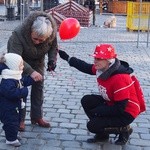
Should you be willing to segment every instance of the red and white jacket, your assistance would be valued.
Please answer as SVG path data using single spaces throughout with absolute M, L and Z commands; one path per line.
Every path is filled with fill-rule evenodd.
M 141 111 L 140 108 L 140 104 L 137 95 L 134 82 L 129 74 L 117 74 L 112 76 L 106 80 L 105 81 L 99 78 L 97 78 L 98 87 L 100 94 L 106 101 L 108 105 L 113 105 L 115 102 L 123 100 L 128 99 L 128 102 L 126 107 L 125 110 L 127 112 L 133 116 L 135 119 L 138 116 Z
M 145 111 L 145 103 L 143 93 L 142 91 L 139 83 L 135 76 L 131 75 L 131 74 L 133 71 L 133 69 L 129 67 L 128 63 L 123 61 L 120 61 L 120 68 L 108 76 L 107 78 L 103 79 L 97 74 L 99 74 L 97 70 L 95 68 L 94 64 L 89 64 L 84 61 L 79 59 L 75 57 L 71 57 L 69 61 L 70 66 L 72 66 L 79 70 L 79 71 L 92 75 L 97 75 L 97 80 L 100 97 L 101 95 L 108 105 L 108 106 L 115 105 L 116 102 L 120 102 L 126 100 L 128 101 L 124 111 L 130 114 L 135 118 L 142 112 Z M 118 58 L 117 61 L 119 61 Z

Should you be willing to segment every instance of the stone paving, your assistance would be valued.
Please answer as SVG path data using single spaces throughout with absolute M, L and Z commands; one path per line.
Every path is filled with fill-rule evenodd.
M 43 111 L 44 109 L 44 118 L 50 122 L 52 127 L 47 129 L 34 125 L 30 125 L 30 102 L 29 97 L 27 105 L 26 128 L 25 132 L 20 133 L 22 140 L 21 139 L 22 147 L 16 148 L 5 145 L 5 140 L 4 133 L 2 129 L 2 124 L 0 124 L 0 150 L 53 150 L 117 150 L 149 150 L 150 148 L 150 108 L 150 64 L 150 49 L 146 45 L 148 34 L 145 32 L 140 33 L 139 44 L 137 49 L 137 32 L 128 32 L 126 29 L 126 16 L 117 16 L 117 27 L 114 29 L 103 28 L 102 26 L 104 21 L 109 15 L 104 15 L 96 14 L 96 26 L 92 26 L 88 28 L 82 28 L 78 36 L 71 40 L 63 41 L 60 40 L 58 34 L 58 39 L 59 47 L 67 52 L 71 56 L 75 56 L 88 62 L 92 63 L 93 59 L 88 55 L 94 52 L 95 44 L 104 43 L 112 43 L 116 48 L 119 58 L 129 62 L 134 69 L 137 76 L 138 77 L 143 88 L 147 106 L 146 112 L 141 114 L 131 125 L 134 131 L 133 132 L 128 143 L 124 146 L 113 145 L 115 135 L 111 135 L 109 142 L 103 142 L 95 144 L 90 144 L 86 143 L 86 139 L 93 136 L 86 128 L 87 118 L 81 106 L 80 101 L 83 95 L 94 93 L 98 93 L 96 77 L 84 74 L 69 66 L 66 61 L 62 60 L 58 55 L 58 60 L 57 67 L 54 73 L 52 74 L 45 71 L 44 100 Z M 20 21 L 7 21 L 3 22 L 0 22 L 0 52 L 5 51 L 7 41 L 13 29 L 20 24 Z

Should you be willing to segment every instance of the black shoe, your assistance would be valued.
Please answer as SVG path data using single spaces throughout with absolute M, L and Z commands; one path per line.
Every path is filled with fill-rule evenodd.
M 130 126 L 125 127 L 125 128 L 124 132 L 123 130 L 122 133 L 119 134 L 119 136 L 118 140 L 115 141 L 115 144 L 118 145 L 125 145 L 128 141 L 130 135 L 132 134 L 133 130 Z
M 87 139 L 87 143 L 91 143 L 102 142 L 107 141 L 109 138 L 109 134 L 103 134 L 99 135 L 101 134 L 96 134 L 93 138 Z

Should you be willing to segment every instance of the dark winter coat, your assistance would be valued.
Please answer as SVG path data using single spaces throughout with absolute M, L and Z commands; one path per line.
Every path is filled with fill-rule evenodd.
M 20 81 L 21 81 L 22 87 L 20 87 L 19 81 L 20 80 L 10 79 L 1 79 L 0 86 L 0 109 L 3 108 L 7 108 L 8 110 L 11 109 L 17 109 L 15 108 L 20 109 L 21 107 L 21 99 L 23 98 L 25 102 L 26 100 L 26 98 L 28 94 L 28 90 L 27 86 L 28 86 L 32 85 L 34 81 L 33 80 L 30 76 L 24 76 Z M 0 73 L 3 69 L 7 69 L 8 67 L 4 64 L 0 64 Z
M 37 69 L 35 68 L 40 68 L 44 66 L 44 62 L 45 54 L 48 54 L 48 61 L 52 60 L 55 61 L 56 61 L 57 49 L 57 40 L 56 36 L 57 32 L 57 27 L 55 22 L 52 17 L 48 14 L 44 12 L 42 12 L 38 11 L 40 12 L 35 12 L 29 15 L 23 23 L 23 24 L 17 27 L 13 32 L 10 38 L 9 39 L 7 47 L 8 48 L 8 52 L 16 53 L 22 56 L 22 57 L 25 62 L 24 72 L 29 75 L 35 71 Z M 52 34 L 47 40 L 40 44 L 36 45 L 32 42 L 31 35 L 31 26 L 38 16 L 43 16 L 47 17 L 50 21 L 52 25 L 53 30 Z
M 5 132 L 6 139 L 9 141 L 13 141 L 17 139 L 17 136 L 20 122 L 21 118 L 22 111 L 21 106 L 21 100 L 22 98 L 24 102 L 26 102 L 26 98 L 28 94 L 28 90 L 27 86 L 31 85 L 34 81 L 33 80 L 30 76 L 26 76 L 20 80 L 17 80 L 12 78 L 6 79 L 2 78 L 0 84 L 0 119 L 3 124 L 3 126 L 2 127 Z M 5 64 L 1 63 L 0 64 L 0 75 L 3 69 L 9 69 Z

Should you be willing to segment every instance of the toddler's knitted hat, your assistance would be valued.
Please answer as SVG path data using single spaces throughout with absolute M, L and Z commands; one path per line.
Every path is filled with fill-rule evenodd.
M 13 53 L 7 53 L 4 55 L 5 61 L 4 63 L 8 66 L 9 69 L 14 70 L 19 70 L 19 67 L 21 63 L 23 60 L 21 56 L 17 54 Z

